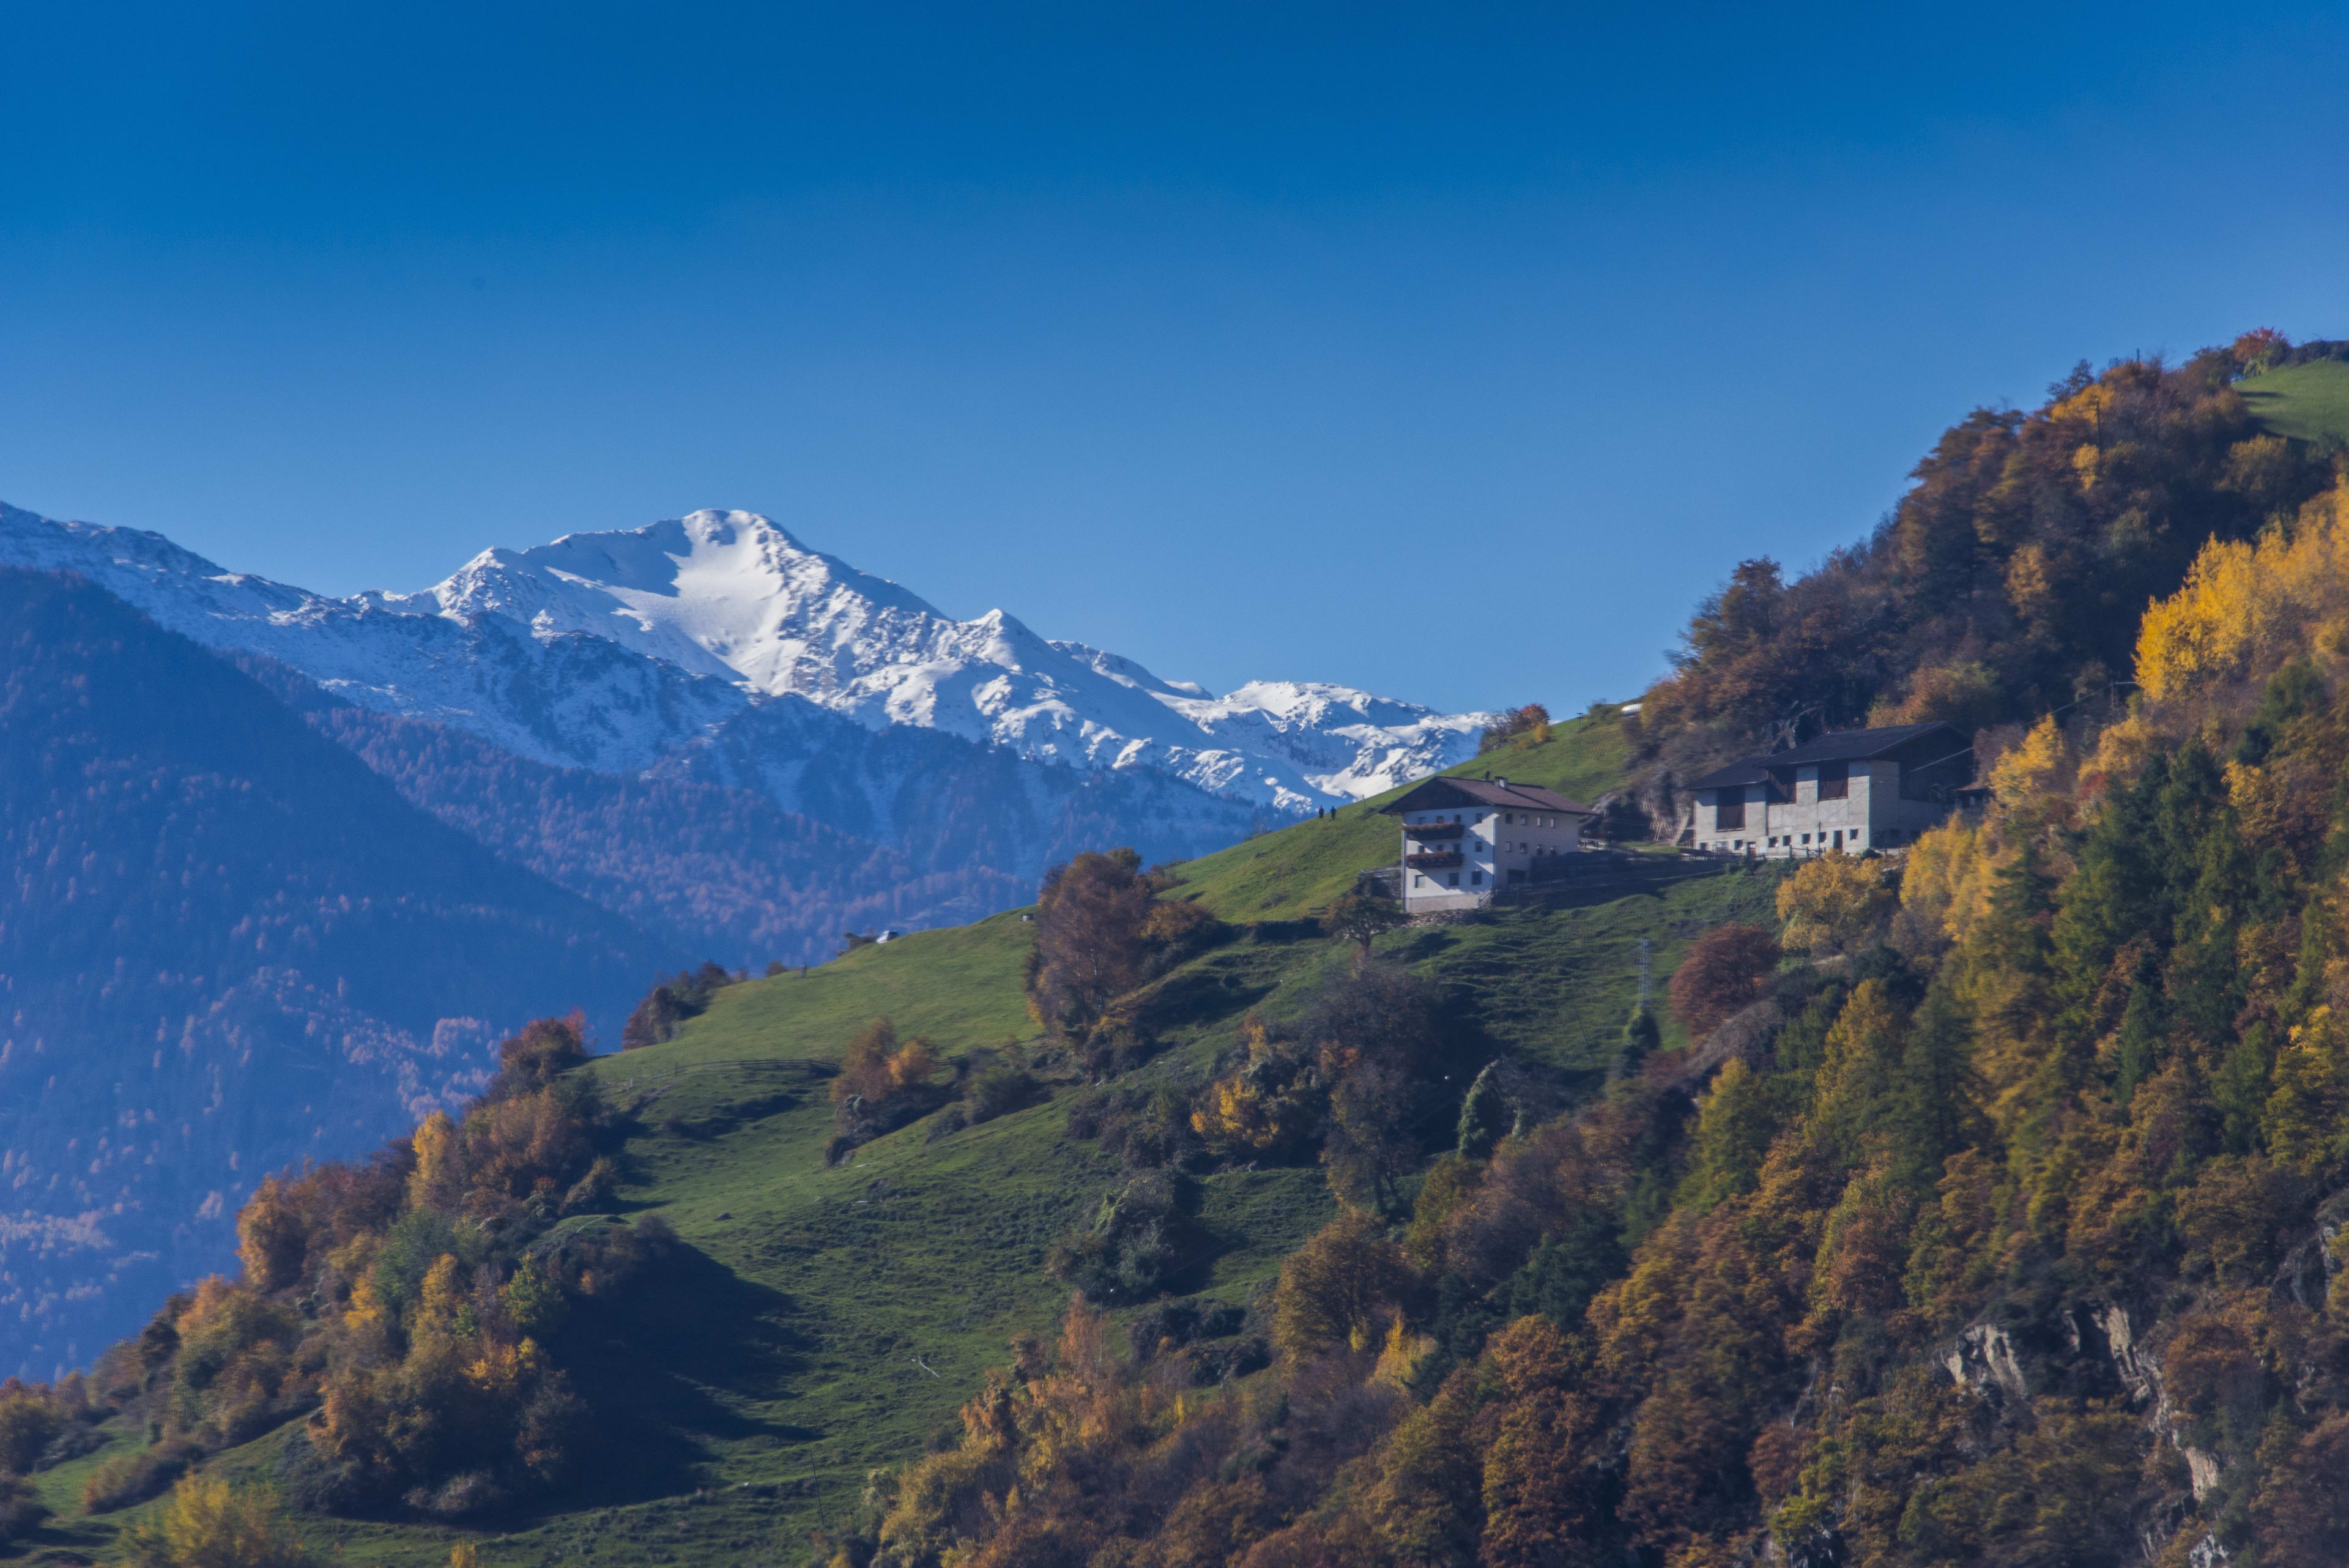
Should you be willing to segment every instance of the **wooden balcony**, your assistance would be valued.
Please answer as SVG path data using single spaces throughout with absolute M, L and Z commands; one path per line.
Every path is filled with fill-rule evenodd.
M 1464 862 L 1464 857 L 1458 850 L 1445 852 L 1423 852 L 1404 856 L 1404 866 L 1415 870 L 1438 870 L 1460 867 Z
M 1464 825 L 1459 823 L 1443 823 L 1444 824 L 1404 825 L 1402 831 L 1407 836 L 1424 842 L 1459 839 L 1464 835 Z

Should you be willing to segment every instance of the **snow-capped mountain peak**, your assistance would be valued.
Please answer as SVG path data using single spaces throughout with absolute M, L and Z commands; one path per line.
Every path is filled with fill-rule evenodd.
M 368 592 L 337 601 L 221 569 L 153 535 L 56 523 L 12 509 L 0 514 L 0 562 L 81 568 L 175 628 L 217 646 L 252 647 L 298 667 L 354 701 L 466 725 L 531 755 L 595 766 L 636 767 L 722 722 L 744 702 L 802 699 L 876 730 L 894 724 L 930 728 L 1079 768 L 1154 767 L 1208 789 L 1289 813 L 1363 797 L 1462 759 L 1488 715 L 1447 715 L 1333 684 L 1255 681 L 1222 697 L 1083 643 L 1048 640 L 1000 608 L 966 622 L 947 617 L 910 590 L 810 547 L 755 512 L 702 510 L 633 530 L 573 534 L 529 549 L 486 549 L 440 583 L 417 593 Z M 558 652 L 570 663 L 559 680 L 539 667 Z M 463 666 L 502 660 L 504 679 Z M 581 684 L 573 664 L 595 664 L 595 681 Z
M 703 510 L 634 530 L 567 535 L 533 549 L 487 549 L 440 584 L 416 594 L 367 594 L 359 597 L 383 609 L 471 620 L 492 615 L 526 625 L 542 636 L 577 631 L 603 638 L 698 672 L 719 676 L 767 694 L 826 688 L 818 669 L 828 648 L 884 636 L 895 618 L 939 618 L 934 607 L 897 585 L 857 571 L 836 558 L 807 548 L 769 520 L 750 512 Z

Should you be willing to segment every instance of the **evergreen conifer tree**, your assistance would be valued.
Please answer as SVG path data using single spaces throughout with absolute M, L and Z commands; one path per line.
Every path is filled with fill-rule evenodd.
M 1661 1036 L 1659 1025 L 1652 1012 L 1643 1004 L 1637 1004 L 1623 1028 L 1617 1068 L 1618 1076 L 1628 1077 L 1637 1073 L 1644 1060 L 1659 1047 Z
M 1487 1158 L 1500 1140 L 1509 1133 L 1515 1120 L 1513 1111 L 1496 1080 L 1497 1061 L 1486 1064 L 1473 1083 L 1463 1106 L 1458 1126 L 1457 1153 L 1464 1158 L 1481 1159 Z

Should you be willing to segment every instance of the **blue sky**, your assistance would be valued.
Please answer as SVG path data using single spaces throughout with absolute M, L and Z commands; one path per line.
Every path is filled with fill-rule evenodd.
M 2075 360 L 2220 342 L 2251 326 L 2343 337 L 2348 19 L 2339 12 L 2143 5 L 2054 10 L 1278 6 L 789 6 L 564 5 L 92 5 L 0 10 L 11 88 L 0 156 L 0 498 L 50 514 L 158 529 L 227 565 L 333 592 L 428 584 L 478 549 L 743 505 L 962 616 L 1001 605 L 1046 635 L 1086 639 L 1218 688 L 1255 676 L 1338 680 L 1453 708 L 1625 696 L 1652 677 L 1691 605 L 1746 554 L 1805 565 L 1871 527 L 1938 431 L 1978 402 L 2030 404 Z

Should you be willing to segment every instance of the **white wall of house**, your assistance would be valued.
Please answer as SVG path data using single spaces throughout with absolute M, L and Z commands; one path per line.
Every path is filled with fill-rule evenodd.
M 1412 914 L 1484 906 L 1501 888 L 1531 881 L 1537 862 L 1577 852 L 1583 818 L 1574 815 L 1478 806 L 1405 814 L 1402 826 L 1402 894 L 1405 911 Z M 1413 857 L 1457 851 L 1461 858 L 1456 866 L 1413 865 Z M 1457 823 L 1461 830 L 1459 837 L 1440 839 L 1413 834 L 1412 827 L 1445 827 Z
M 1797 765 L 1792 800 L 1772 800 L 1770 785 L 1759 784 L 1744 786 L 1744 823 L 1723 826 L 1715 791 L 1699 791 L 1694 825 L 1697 846 L 1709 850 L 1764 857 L 1809 857 L 1839 847 L 1852 853 L 1901 846 L 1946 815 L 1948 807 L 1933 802 L 1903 799 L 1899 793 L 1899 764 L 1889 760 L 1849 763 L 1843 798 L 1821 798 L 1819 764 Z
M 1403 904 L 1407 914 L 1477 907 L 1489 902 L 1494 887 L 1493 842 L 1486 830 L 1489 811 L 1481 807 L 1407 813 L 1401 825 Z M 1413 835 L 1412 827 L 1440 828 L 1458 827 L 1458 836 Z M 1442 863 L 1454 853 L 1459 857 L 1456 865 Z

